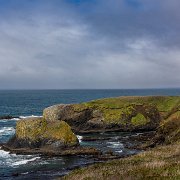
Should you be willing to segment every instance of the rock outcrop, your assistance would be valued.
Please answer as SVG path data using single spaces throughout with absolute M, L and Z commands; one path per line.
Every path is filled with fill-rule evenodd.
M 119 130 L 124 131 L 152 130 L 157 128 L 161 120 L 166 119 L 171 114 L 176 111 L 177 108 L 180 103 L 180 97 L 160 96 L 149 96 L 145 97 L 123 97 L 113 98 L 101 99 L 80 104 L 72 104 L 66 105 L 64 104 L 56 105 L 46 108 L 43 113 L 43 117 L 49 121 L 53 121 L 62 120 L 68 123 L 72 128 L 73 132 L 88 132 L 111 131 Z
M 71 130 L 71 128 L 66 122 L 62 121 L 49 122 L 43 118 L 26 118 L 26 119 L 18 121 L 16 127 L 16 132 L 15 136 L 11 139 L 9 140 L 8 145 L 9 147 L 16 148 L 43 148 L 41 147 L 48 149 L 60 149 L 62 148 L 75 146 L 80 145 L 76 136 Z
M 28 118 L 18 121 L 16 127 L 16 133 L 14 136 L 4 147 L 12 152 L 34 153 L 39 152 L 39 153 L 60 155 L 65 154 L 81 154 L 86 152 L 88 154 L 99 154 L 99 151 L 92 149 L 83 150 L 83 148 L 75 149 L 79 144 L 77 137 L 74 133 L 79 133 L 113 131 L 142 131 L 157 130 L 157 134 L 152 144 L 153 145 L 163 142 L 169 143 L 179 140 L 180 134 L 179 128 L 180 124 L 180 97 L 162 96 L 151 96 L 147 97 L 124 97 L 101 99 L 80 104 L 61 104 L 52 106 L 44 109 L 43 116 L 42 118 Z M 66 150 L 66 153 L 61 152 L 61 150 Z
M 165 120 L 161 122 L 159 127 L 158 128 L 157 132 L 152 144 L 155 146 L 157 144 L 171 144 L 176 142 L 180 142 L 180 108 L 179 110 L 172 114 Z
M 48 108 L 44 110 L 43 117 L 49 121 L 63 120 L 69 124 L 75 132 L 80 132 L 101 131 L 116 130 L 120 129 L 124 131 L 140 129 L 152 129 L 156 127 L 160 119 L 160 115 L 156 107 L 148 105 L 136 105 L 132 104 L 122 108 L 95 107 L 89 107 L 83 104 L 77 105 L 56 105 Z

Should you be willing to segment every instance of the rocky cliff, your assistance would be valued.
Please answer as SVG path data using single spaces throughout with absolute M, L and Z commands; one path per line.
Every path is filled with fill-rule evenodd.
M 179 112 L 180 97 L 160 96 L 148 96 L 146 97 L 122 97 L 102 99 L 91 101 L 86 103 L 78 104 L 71 104 L 67 105 L 63 104 L 56 105 L 46 108 L 43 113 L 43 117 L 49 121 L 53 122 L 58 120 L 62 120 L 68 123 L 72 128 L 74 132 L 86 132 L 113 131 L 117 130 L 126 131 L 151 130 L 156 129 L 159 125 L 160 121 L 167 119 L 174 113 Z

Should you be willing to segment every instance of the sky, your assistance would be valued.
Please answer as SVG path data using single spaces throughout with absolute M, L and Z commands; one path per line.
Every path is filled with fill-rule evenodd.
M 0 0 L 0 89 L 114 89 L 159 88 L 173 88 L 180 87 L 180 0 Z

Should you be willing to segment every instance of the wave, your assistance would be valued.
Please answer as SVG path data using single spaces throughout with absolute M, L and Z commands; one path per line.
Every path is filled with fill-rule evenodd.
M 11 119 L 6 119 L 0 120 L 0 123 L 5 122 L 13 121 L 17 121 L 21 119 L 19 118 L 13 118 Z
M 118 150 L 114 152 L 120 153 L 124 152 L 122 151 L 124 150 Z
M 1 149 L 1 146 L 0 148 L 0 166 L 5 166 L 3 167 L 7 166 L 10 167 L 8 166 L 12 167 L 19 166 L 25 164 L 29 163 L 27 162 L 32 162 L 38 160 L 36 159 L 40 159 L 40 157 L 31 155 L 22 155 L 10 154 L 10 152 L 5 151 Z
M 20 119 L 23 119 L 35 117 L 43 117 L 41 116 L 32 115 L 30 116 L 19 116 Z
M 20 118 L 13 118 L 11 119 L 10 120 L 16 121 L 20 120 Z
M 3 135 L 7 135 L 14 134 L 15 133 L 15 129 L 12 127 L 4 127 L 0 128 L 0 135 L 2 136 Z
M 123 148 L 124 147 L 122 143 L 118 142 L 108 142 L 106 143 L 110 145 L 106 147 L 117 148 Z
M 14 121 L 18 121 L 22 119 L 30 118 L 35 117 L 43 117 L 41 116 L 32 115 L 30 116 L 19 116 L 19 119 L 18 117 L 16 118 L 8 119 L 4 119 L 0 120 L 0 122 Z
M 15 162 L 10 165 L 13 166 L 17 166 L 21 165 L 26 164 L 29 162 L 35 161 L 36 160 L 40 158 L 41 157 L 35 157 L 31 159 L 26 159 L 18 161 Z

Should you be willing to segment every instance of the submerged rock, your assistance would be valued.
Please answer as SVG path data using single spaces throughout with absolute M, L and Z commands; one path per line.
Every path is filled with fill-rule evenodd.
M 3 119 L 9 120 L 15 118 L 20 118 L 17 116 L 5 115 L 0 115 L 0 120 L 5 120 Z
M 15 148 L 28 148 L 26 147 L 33 148 L 38 148 L 43 147 L 57 149 L 66 147 L 70 147 L 80 145 L 76 136 L 72 131 L 70 126 L 65 122 L 64 121 L 48 122 L 43 118 L 26 118 L 26 119 L 18 121 L 16 127 L 16 132 L 15 136 L 11 139 L 9 140 L 8 145 L 9 146 Z

